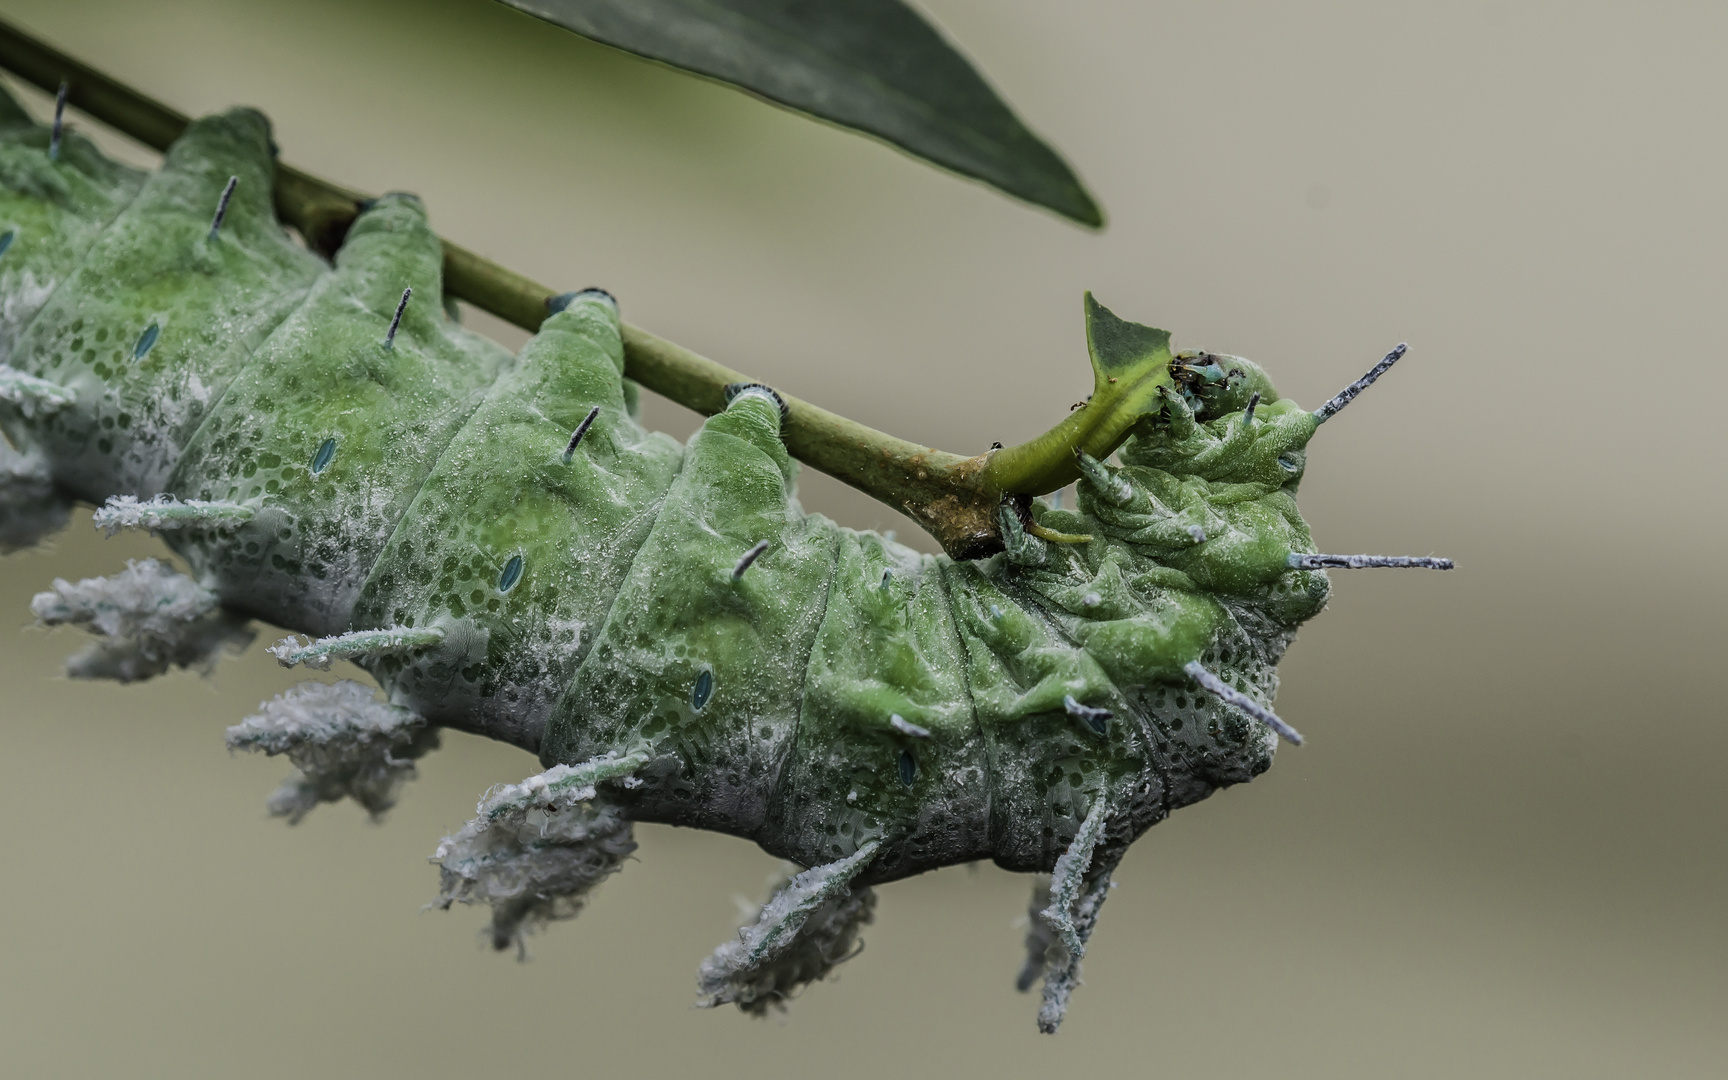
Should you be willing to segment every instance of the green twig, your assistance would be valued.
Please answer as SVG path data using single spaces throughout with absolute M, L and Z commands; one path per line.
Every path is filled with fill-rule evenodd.
M 962 457 L 901 440 L 782 393 L 789 409 L 783 438 L 796 458 L 906 513 L 926 529 L 954 558 L 977 558 L 1002 549 L 993 510 L 1006 494 L 1033 495 L 1056 489 L 1074 478 L 1073 451 L 1081 443 L 1097 457 L 1115 449 L 1082 437 L 1073 419 L 1028 444 L 991 456 Z M 46 91 L 68 84 L 70 105 L 154 149 L 165 151 L 186 128 L 189 118 L 0 20 L 0 65 Z M 641 385 L 698 412 L 710 415 L 724 409 L 726 384 L 754 380 L 631 324 L 624 324 L 625 374 Z M 445 240 L 444 287 L 449 294 L 532 332 L 546 317 L 553 290 Z M 310 247 L 328 256 L 340 245 L 365 196 L 279 164 L 274 197 L 279 217 L 298 231 Z

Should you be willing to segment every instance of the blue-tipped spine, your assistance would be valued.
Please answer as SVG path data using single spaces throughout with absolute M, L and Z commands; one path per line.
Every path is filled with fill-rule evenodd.
M 574 431 L 562 455 L 562 461 L 568 465 L 573 459 L 575 452 L 584 437 L 599 415 L 601 409 L 595 405 L 580 423 Z
M 1301 745 L 1304 741 L 1301 734 L 1269 709 L 1227 684 L 1197 661 L 1185 664 L 1184 671 L 1205 691 L 1217 697 L 1226 704 L 1238 709 L 1271 728 L 1279 736 L 1295 745 Z
M 1340 411 L 1388 370 L 1404 355 L 1408 347 L 1406 343 L 1400 343 L 1363 376 L 1348 386 L 1313 413 L 1317 423 L 1323 423 Z
M 400 326 L 404 313 L 414 290 L 410 287 L 404 289 L 382 344 L 383 348 L 387 350 L 393 349 L 393 343 Z
M 1310 554 L 1291 553 L 1286 562 L 1292 570 L 1319 570 L 1331 568 L 1417 568 L 1441 570 L 1450 570 L 1454 568 L 1454 560 L 1438 557 Z
M 235 190 L 240 178 L 235 174 L 228 179 L 219 200 L 208 235 L 208 240 L 212 242 L 217 240 Z
M 69 91 L 69 83 L 62 81 L 57 91 L 48 152 L 49 161 L 58 161 L 64 126 L 64 113 Z
M 770 545 L 769 540 L 762 540 L 749 549 L 740 559 L 734 568 L 731 577 L 734 582 L 740 581 L 745 573 L 758 558 L 767 551 Z

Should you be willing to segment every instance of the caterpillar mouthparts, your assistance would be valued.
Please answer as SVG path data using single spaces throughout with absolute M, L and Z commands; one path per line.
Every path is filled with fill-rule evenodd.
M 471 822 L 439 844 L 440 905 L 487 903 L 498 949 L 576 911 L 634 848 L 633 822 L 665 822 L 734 833 L 806 868 L 777 887 L 752 924 L 700 965 L 700 1003 L 765 1012 L 852 955 L 882 882 L 977 858 L 1040 875 L 1020 988 L 1044 979 L 1039 1028 L 1059 1026 L 1114 869 L 1132 841 L 1171 811 L 1268 769 L 1279 739 L 1303 739 L 1269 707 L 1283 650 L 1329 595 L 1325 568 L 1453 567 L 1440 558 L 1318 555 L 1294 501 L 1313 433 L 1404 355 L 1403 344 L 1316 412 L 1281 398 L 1262 369 L 1239 357 L 1169 351 L 1169 333 L 1125 320 L 1083 298 L 1096 393 L 1043 440 L 976 458 L 1003 551 L 983 560 L 931 556 L 799 509 L 785 434 L 796 403 L 760 383 L 736 382 L 688 446 L 642 428 L 634 414 L 616 300 L 599 288 L 552 296 L 542 328 L 515 357 L 413 296 L 443 297 L 443 250 L 418 199 L 396 193 L 366 203 L 331 263 L 289 241 L 273 211 L 274 149 L 264 116 L 239 109 L 193 122 L 153 176 L 110 162 L 61 122 L 64 87 L 48 130 L 0 94 L 0 458 L 0 544 L 22 547 L 64 523 L 70 498 L 95 502 L 97 527 L 158 532 L 191 572 L 148 559 L 108 578 L 56 583 L 32 602 L 42 624 L 85 626 L 97 639 L 71 673 L 128 680 L 198 666 L 250 641 L 247 619 L 264 618 L 296 633 L 268 648 L 286 666 L 357 662 L 380 684 L 301 682 L 227 733 L 230 747 L 286 755 L 298 770 L 268 804 L 292 823 L 321 803 L 351 798 L 375 816 L 387 810 L 445 726 L 490 736 L 536 752 L 546 772 L 487 794 Z M 1032 498 L 1075 482 L 1075 509 Z

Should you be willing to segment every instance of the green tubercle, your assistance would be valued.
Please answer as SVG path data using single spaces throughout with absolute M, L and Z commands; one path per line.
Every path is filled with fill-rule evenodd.
M 108 160 L 81 134 L 65 132 L 58 161 L 48 160 L 49 128 L 35 122 L 11 96 L 0 89 L 0 236 L 9 238 L 0 254 L 0 290 L 11 299 L 0 315 L 0 365 L 8 362 L 18 335 L 85 254 L 102 229 L 137 195 L 146 174 Z

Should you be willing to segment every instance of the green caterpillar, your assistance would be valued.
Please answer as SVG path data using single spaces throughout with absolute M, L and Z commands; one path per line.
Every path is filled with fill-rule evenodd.
M 1097 457 L 1072 449 L 1078 509 L 1011 494 L 994 511 L 1003 551 L 974 562 L 929 555 L 801 511 L 781 430 L 787 405 L 767 386 L 739 383 L 686 447 L 636 423 L 615 300 L 595 288 L 553 298 L 542 329 L 516 356 L 459 326 L 442 306 L 441 248 L 416 197 L 390 194 L 364 207 L 331 265 L 289 239 L 271 209 L 274 151 L 263 116 L 243 109 L 195 121 L 151 176 L 109 162 L 81 137 L 33 121 L 8 97 L 0 101 L 0 424 L 10 442 L 0 492 L 0 543 L 20 547 L 64 522 L 70 499 L 96 504 L 98 526 L 157 530 L 191 569 L 184 576 L 153 560 L 37 595 L 37 618 L 95 632 L 72 673 L 129 680 L 210 662 L 258 617 L 302 632 L 270 649 L 287 666 L 352 659 L 376 676 L 385 698 L 354 682 L 304 682 L 229 731 L 229 745 L 286 755 L 299 769 L 270 802 L 289 819 L 346 796 L 381 814 L 445 727 L 489 735 L 537 753 L 548 772 L 489 793 L 472 823 L 440 845 L 441 904 L 489 902 L 499 949 L 548 921 L 571 916 L 632 848 L 632 821 L 666 822 L 738 834 L 803 867 L 699 972 L 702 1001 L 762 1013 L 847 958 L 876 903 L 870 885 L 973 859 L 1052 876 L 1035 891 L 1022 990 L 1044 978 L 1041 1029 L 1059 1025 L 1114 868 L 1131 842 L 1171 811 L 1266 770 L 1279 738 L 1301 738 L 1268 708 L 1284 648 L 1327 599 L 1326 566 L 1451 566 L 1445 559 L 1317 555 L 1293 499 L 1315 429 L 1402 355 L 1403 347 L 1315 413 L 1279 397 L 1263 370 L 1239 357 L 1170 352 L 1168 333 L 1122 320 L 1086 296 L 1087 334 L 1100 397 L 1133 386 L 1135 412 Z

